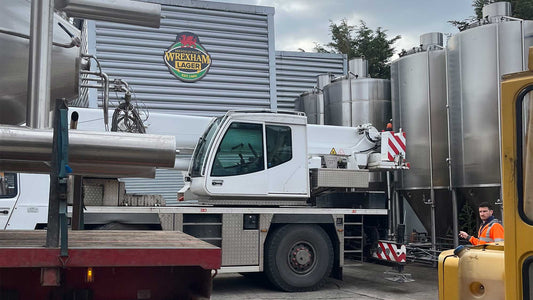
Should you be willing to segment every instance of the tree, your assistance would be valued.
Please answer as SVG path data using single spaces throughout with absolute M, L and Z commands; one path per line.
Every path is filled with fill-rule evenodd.
M 349 59 L 358 57 L 362 57 L 368 61 L 370 77 L 377 78 L 390 78 L 390 67 L 388 64 L 394 53 L 394 48 L 392 45 L 402 36 L 398 35 L 388 40 L 386 31 L 379 26 L 375 31 L 367 27 L 365 22 L 361 20 L 359 26 L 349 25 L 346 19 L 342 19 L 338 25 L 330 21 L 330 27 L 332 41 L 325 46 L 315 43 L 315 51 L 319 52 L 338 53 L 346 54 Z
M 511 16 L 517 18 L 528 20 L 533 20 L 533 0 L 497 0 L 493 1 L 489 0 L 473 0 L 472 5 L 474 9 L 475 16 L 472 16 L 461 21 L 447 21 L 456 27 L 460 30 L 463 30 L 467 28 L 468 24 L 483 19 L 482 11 L 483 7 L 491 2 L 501 2 L 503 1 L 511 3 Z

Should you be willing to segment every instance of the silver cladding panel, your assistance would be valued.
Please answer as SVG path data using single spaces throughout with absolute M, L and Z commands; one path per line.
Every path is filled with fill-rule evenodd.
M 175 219 L 175 214 L 169 213 L 160 213 L 158 214 L 162 229 L 162 230 L 169 231 L 174 231 L 172 230 L 178 231 L 182 231 L 175 228 L 174 229 Z
M 301 94 L 308 91 L 317 85 L 317 75 L 330 73 L 336 76 L 340 76 L 347 73 L 347 62 L 346 55 L 325 53 L 313 53 L 282 51 L 276 51 L 276 74 L 277 98 L 278 108 L 285 110 L 295 110 L 294 101 Z
M 523 70 L 528 47 L 533 45 L 533 21 L 524 21 L 524 34 L 521 33 L 521 23 L 514 21 L 486 25 L 470 29 L 457 34 L 449 39 L 447 46 L 448 92 L 450 108 L 450 122 L 452 173 L 452 185 L 456 187 L 469 187 L 487 184 L 500 184 L 499 117 L 498 109 L 500 76 L 504 74 Z M 521 42 L 523 36 L 526 36 L 523 49 Z
M 407 138 L 406 158 L 411 166 L 409 170 L 401 173 L 398 179 L 400 189 L 413 188 L 422 188 L 427 189 L 431 187 L 431 174 L 433 174 L 433 186 L 449 186 L 449 174 L 446 159 L 448 155 L 447 118 L 446 103 L 446 81 L 445 50 L 434 50 L 426 52 L 420 52 L 402 57 L 391 63 L 391 90 L 393 113 L 393 124 L 395 132 L 400 128 L 406 132 Z M 433 152 L 432 159 L 432 164 L 430 164 L 430 152 Z M 428 105 L 431 105 L 431 115 L 429 115 Z M 431 145 L 430 142 L 430 129 L 431 131 Z
M 222 241 L 222 266 L 259 265 L 259 230 L 243 230 L 243 214 L 223 214 Z
M 366 170 L 362 170 L 358 171 L 342 169 L 326 169 L 323 168 L 319 169 L 311 169 L 311 180 L 313 188 L 329 187 L 350 188 L 368 188 L 369 184 L 369 172 Z
M 221 115 L 228 110 L 247 109 L 267 109 L 275 107 L 275 58 L 273 31 L 273 8 L 202 1 L 160 1 L 151 1 L 162 4 L 162 19 L 160 28 L 156 29 L 106 22 L 94 22 L 93 33 L 88 36 L 96 41 L 93 52 L 101 61 L 103 70 L 112 78 L 121 78 L 128 82 L 135 92 L 134 96 L 138 101 L 143 102 L 150 111 L 196 115 Z M 178 33 L 188 31 L 197 34 L 200 42 L 211 55 L 212 65 L 207 75 L 202 79 L 194 83 L 184 83 L 170 74 L 163 60 L 163 52 L 175 42 Z M 114 93 L 110 93 L 113 102 L 117 103 Z M 96 102 L 90 99 L 90 103 Z
M 104 186 L 102 185 L 91 185 L 87 186 L 83 186 L 84 204 L 84 205 L 89 206 L 102 206 L 103 204 Z
M 391 117 L 391 102 L 390 81 L 385 79 L 363 78 L 355 79 L 357 78 L 345 78 L 336 80 L 324 88 L 325 125 L 351 126 L 355 126 L 367 123 L 371 123 L 379 130 L 384 130 Z

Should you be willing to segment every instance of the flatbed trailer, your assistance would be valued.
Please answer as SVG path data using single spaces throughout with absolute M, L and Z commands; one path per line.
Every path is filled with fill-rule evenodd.
M 211 293 L 213 270 L 219 269 L 221 264 L 221 249 L 179 231 L 68 231 L 68 254 L 62 257 L 60 248 L 45 248 L 46 230 L 33 230 L 31 231 L 0 231 L 0 299 L 182 299 L 208 299 Z

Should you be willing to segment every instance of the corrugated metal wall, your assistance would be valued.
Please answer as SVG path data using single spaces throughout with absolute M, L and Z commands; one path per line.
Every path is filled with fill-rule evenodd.
M 347 62 L 346 55 L 341 54 L 315 53 L 280 51 L 276 51 L 276 68 L 277 90 L 277 101 L 279 109 L 288 110 L 294 110 L 294 99 L 304 92 L 316 86 L 316 77 L 321 74 L 331 73 L 338 76 L 347 74 Z
M 157 29 L 105 22 L 92 22 L 89 26 L 89 39 L 94 39 L 93 49 L 88 50 L 100 59 L 103 71 L 111 78 L 121 78 L 128 82 L 135 92 L 136 99 L 145 104 L 150 111 L 196 115 L 220 115 L 230 109 L 276 108 L 275 83 L 275 58 L 273 31 L 274 8 L 203 1 L 170 1 L 158 0 L 153 2 L 162 4 L 162 14 L 161 27 Z M 185 31 L 193 32 L 198 36 L 201 43 L 211 56 L 212 64 L 208 74 L 201 80 L 194 83 L 184 83 L 170 74 L 163 60 L 163 52 L 175 42 L 178 33 Z M 96 92 L 90 95 L 90 106 L 96 106 Z

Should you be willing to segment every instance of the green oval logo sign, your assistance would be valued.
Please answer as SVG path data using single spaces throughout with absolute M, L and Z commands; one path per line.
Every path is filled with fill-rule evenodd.
M 164 61 L 172 75 L 185 82 L 194 82 L 204 77 L 207 73 L 211 65 L 211 58 L 206 49 L 200 44 L 198 36 L 196 34 L 189 32 L 182 32 L 177 35 L 176 42 L 167 49 L 164 53 Z

